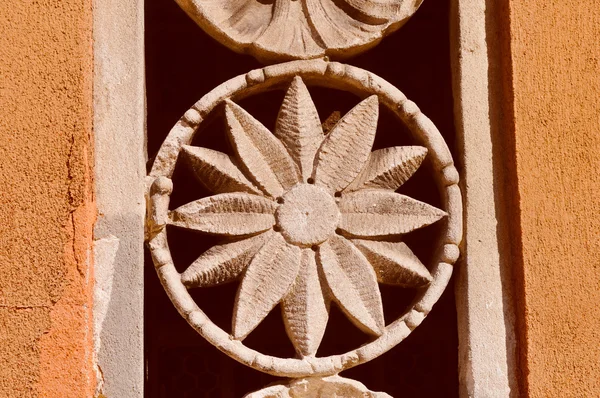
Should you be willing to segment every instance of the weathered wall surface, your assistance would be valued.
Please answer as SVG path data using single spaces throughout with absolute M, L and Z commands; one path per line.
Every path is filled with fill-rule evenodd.
M 87 0 L 54 0 L 38 1 L 0 0 L 0 397 L 91 397 L 93 388 L 90 323 L 91 272 L 90 255 L 92 225 L 95 217 L 91 187 L 91 76 L 92 54 L 91 29 L 91 2 Z
M 600 397 L 600 213 L 600 76 L 600 0 L 581 2 L 571 1 L 561 2 L 510 0 L 511 27 L 512 77 L 518 191 L 520 206 L 521 250 L 524 286 L 524 312 L 522 328 L 524 338 L 522 370 L 529 373 L 526 380 L 529 397 Z

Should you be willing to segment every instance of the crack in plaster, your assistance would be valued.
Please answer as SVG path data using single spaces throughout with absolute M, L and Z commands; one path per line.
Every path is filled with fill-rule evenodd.
M 104 321 L 109 308 L 111 297 L 115 268 L 115 258 L 119 248 L 120 240 L 112 234 L 105 238 L 94 240 L 95 278 L 94 301 L 93 313 L 94 323 L 94 354 L 96 357 L 102 345 L 101 336 Z M 97 381 L 96 394 L 101 393 L 103 385 L 103 373 L 99 365 L 97 360 L 94 360 Z

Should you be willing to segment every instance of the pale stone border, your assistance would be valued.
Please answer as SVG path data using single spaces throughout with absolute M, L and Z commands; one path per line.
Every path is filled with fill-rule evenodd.
M 93 0 L 94 70 L 94 90 L 95 190 L 98 218 L 94 231 L 95 240 L 94 255 L 95 281 L 94 310 L 94 341 L 98 383 L 96 394 L 102 393 L 108 397 L 143 398 L 144 372 L 143 319 L 143 271 L 144 257 L 143 244 L 145 155 L 145 121 L 143 0 L 124 1 L 108 0 Z
M 442 294 L 450 279 L 454 263 L 459 257 L 459 246 L 462 236 L 462 202 L 458 175 L 450 152 L 442 136 L 434 124 L 421 112 L 416 104 L 408 99 L 396 88 L 376 75 L 361 68 L 320 60 L 295 61 L 254 70 L 231 79 L 212 90 L 189 109 L 173 128 L 161 146 L 148 179 L 149 191 L 149 220 L 147 225 L 148 243 L 159 278 L 171 300 L 180 313 L 196 331 L 217 348 L 239 362 L 263 372 L 283 377 L 329 376 L 378 357 L 405 339 L 424 319 Z M 214 324 L 196 304 L 181 281 L 181 277 L 175 268 L 168 246 L 165 226 L 167 222 L 168 207 L 172 186 L 170 178 L 173 174 L 179 153 L 184 145 L 190 144 L 199 126 L 212 110 L 229 98 L 236 100 L 289 83 L 295 76 L 299 76 L 309 85 L 327 86 L 355 93 L 360 97 L 376 94 L 381 104 L 393 112 L 409 129 L 419 144 L 426 147 L 433 166 L 435 179 L 442 198 L 443 208 L 448 214 L 445 232 L 436 246 L 431 271 L 433 282 L 416 300 L 403 316 L 386 326 L 382 336 L 371 342 L 347 353 L 325 357 L 282 358 L 266 355 L 249 348 Z
M 498 88 L 502 83 L 498 72 L 499 30 L 508 28 L 499 24 L 496 0 L 453 0 L 451 13 L 452 29 L 452 57 L 456 128 L 462 163 L 461 181 L 465 195 L 465 233 L 462 246 L 462 259 L 458 265 L 455 290 L 459 333 L 459 372 L 461 397 L 501 398 L 518 397 L 514 307 L 512 301 L 508 237 L 504 226 L 506 220 L 502 211 L 502 199 L 499 194 L 502 182 L 501 164 L 497 161 L 501 138 L 509 132 L 500 131 L 501 101 Z

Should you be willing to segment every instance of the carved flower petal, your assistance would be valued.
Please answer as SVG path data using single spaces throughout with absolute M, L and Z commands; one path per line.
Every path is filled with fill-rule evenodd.
M 215 193 L 240 192 L 246 192 L 260 195 L 263 193 L 249 181 L 233 162 L 230 156 L 224 153 L 205 148 L 185 145 L 183 150 L 190 164 L 199 180 L 210 190 Z
M 445 212 L 432 206 L 403 195 L 388 191 L 378 190 L 364 190 L 342 195 L 339 205 L 342 216 L 339 228 L 353 236 L 362 237 L 370 237 L 403 234 L 431 224 L 446 216 Z
M 280 234 L 274 234 L 254 257 L 247 269 L 239 288 L 234 309 L 233 326 L 233 337 L 242 340 L 253 330 L 282 299 L 286 294 L 295 280 L 299 270 L 301 258 L 301 248 L 287 244 Z
M 419 146 L 402 146 L 380 149 L 372 152 L 367 165 L 361 172 L 357 178 L 347 187 L 345 191 L 353 191 L 364 188 L 373 188 L 388 189 L 394 191 L 410 178 L 420 166 L 427 153 L 427 149 Z
M 303 14 L 302 5 L 300 1 L 281 0 L 274 0 L 273 16 L 268 26 L 258 39 L 253 43 L 257 47 L 269 51 L 275 50 L 296 57 L 305 57 L 306 54 L 313 54 L 322 51 L 322 47 L 318 44 L 313 36 L 308 22 Z
M 275 224 L 274 212 L 277 206 L 275 202 L 263 197 L 242 193 L 227 193 L 208 197 L 191 202 L 173 210 L 170 214 L 170 224 L 209 233 L 233 236 L 246 235 L 268 230 Z
M 256 39 L 262 33 L 272 17 L 272 5 L 264 2 L 258 2 L 254 0 L 233 0 L 229 1 L 215 0 L 178 0 L 178 2 L 188 13 L 193 18 L 197 21 L 201 18 L 211 27 L 210 34 L 221 37 L 226 36 L 223 40 L 227 40 L 229 46 L 232 46 L 240 51 L 244 48 L 240 44 L 235 43 L 250 43 Z
M 287 92 L 279 113 L 274 134 L 279 138 L 300 169 L 302 178 L 305 182 L 312 175 L 315 156 L 324 138 L 318 113 L 309 93 L 304 83 L 300 77 L 296 76 L 293 80 Z
M 381 25 L 374 25 L 362 23 L 350 15 L 336 4 L 336 0 L 305 0 L 305 13 L 309 19 L 309 23 L 324 47 L 330 49 L 341 49 L 351 46 L 363 45 L 381 36 Z
M 296 166 L 283 145 L 275 136 L 250 114 L 233 102 L 227 100 L 225 109 L 229 135 L 233 146 L 241 161 L 245 172 L 264 192 L 273 197 L 280 196 L 299 181 L 298 171 Z
M 345 238 L 334 236 L 320 246 L 318 253 L 319 262 L 326 281 L 335 301 L 358 327 L 375 335 L 381 335 L 385 325 L 381 297 L 375 272 L 363 254 Z
M 406 244 L 402 242 L 384 242 L 365 240 L 354 240 L 352 241 L 366 257 L 374 268 L 380 283 L 397 285 L 405 287 L 418 287 L 427 285 L 432 282 L 432 277 L 428 270 L 414 254 Z
M 315 354 L 322 340 L 328 320 L 328 304 L 324 298 L 319 278 L 314 252 L 309 249 L 303 249 L 300 270 L 292 288 L 282 302 L 282 312 L 287 332 L 298 353 L 303 356 L 310 356 Z
M 410 1 L 386 0 L 344 0 L 348 5 L 358 12 L 357 18 L 367 23 L 384 23 L 388 20 L 396 16 L 404 4 Z
M 230 282 L 238 278 L 238 277 L 246 267 L 271 234 L 267 232 L 236 242 L 214 246 L 205 252 L 189 266 L 181 276 L 182 283 L 188 288 L 199 287 L 206 287 L 220 284 Z
M 324 186 L 332 192 L 343 191 L 359 174 L 368 161 L 375 136 L 379 110 L 377 96 L 373 95 L 361 102 L 346 114 L 336 125 L 326 137 L 316 157 L 316 165 L 314 176 L 315 183 Z

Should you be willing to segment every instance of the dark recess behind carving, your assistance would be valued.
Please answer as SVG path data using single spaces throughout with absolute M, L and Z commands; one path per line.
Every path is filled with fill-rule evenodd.
M 171 0 L 147 0 L 146 5 L 146 48 L 148 151 L 151 160 L 172 126 L 193 103 L 222 82 L 260 66 L 252 57 L 235 53 L 210 38 Z M 161 287 L 148 254 L 145 268 L 145 342 L 147 370 L 146 398 L 211 397 L 239 397 L 279 379 L 250 369 L 229 358 L 204 341 L 178 314 Z M 345 62 L 374 72 L 400 89 L 437 125 L 452 149 L 454 145 L 453 109 L 451 85 L 448 15 L 449 0 L 427 0 L 410 22 L 371 51 Z M 395 397 L 458 397 L 458 343 L 453 286 L 452 282 L 427 319 L 401 344 L 378 359 L 347 371 L 343 375 L 359 380 L 375 391 L 384 391 Z M 192 290 L 193 296 L 216 324 L 229 331 L 236 284 Z M 246 341 L 249 346 L 269 354 L 283 356 L 293 355 L 293 349 L 286 336 L 277 308 Z M 341 352 L 367 341 L 335 307 L 319 355 Z M 181 271 L 218 239 L 170 227 L 169 239 L 176 264 Z M 179 162 L 174 178 L 175 186 L 171 208 L 209 194 L 194 179 L 184 162 Z M 283 92 L 273 92 L 245 100 L 242 105 L 272 129 Z M 351 96 L 344 96 L 327 89 L 310 88 L 323 121 L 334 110 L 346 111 L 357 101 Z M 428 170 L 424 166 L 400 191 L 435 205 L 439 200 L 427 174 Z M 394 287 L 381 287 L 387 322 L 396 318 L 413 294 Z M 216 113 L 213 124 L 202 127 L 211 134 L 199 134 L 193 144 L 228 151 L 222 121 Z M 376 147 L 410 144 L 401 134 L 394 136 L 394 129 L 403 132 L 389 115 L 381 114 Z M 430 227 L 411 235 L 409 240 L 414 251 L 425 261 L 431 254 L 425 242 L 440 233 L 438 228 Z

